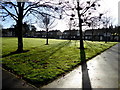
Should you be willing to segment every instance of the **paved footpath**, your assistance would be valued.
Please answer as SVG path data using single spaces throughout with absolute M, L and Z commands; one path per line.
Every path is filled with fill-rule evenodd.
M 88 74 L 90 76 L 86 76 L 89 77 L 90 82 L 91 86 L 91 88 L 118 88 L 118 62 L 119 58 L 118 60 L 118 55 L 120 55 L 120 50 L 118 53 L 118 45 L 120 49 L 120 43 L 116 45 L 109 49 L 97 56 L 87 62 L 87 66 Z M 65 76 L 60 78 L 45 86 L 42 87 L 44 88 L 82 88 L 82 82 L 83 84 L 82 78 L 83 80 L 82 75 L 81 66 L 79 66 L 79 67 L 75 69 L 71 72 Z M 89 81 L 83 81 L 87 83 Z M 86 80 L 88 79 L 83 79 Z
M 75 69 L 66 75 L 56 80 L 49 84 L 42 87 L 43 88 L 82 88 L 82 86 L 83 80 L 87 80 L 83 82 L 87 83 L 88 82 L 87 79 L 83 79 L 82 75 L 88 71 L 88 77 L 86 73 L 86 78 L 89 78 L 89 81 L 92 88 L 118 88 L 118 55 L 120 54 L 120 50 L 118 53 L 118 45 L 120 48 L 120 43 L 119 43 L 101 54 L 92 59 L 87 62 L 87 67 L 86 71 L 82 72 L 81 68 L 83 67 L 81 66 L 80 66 Z M 36 90 L 36 88 L 31 85 L 23 80 L 19 79 L 14 75 L 8 72 L 9 71 L 2 70 L 2 84 L 3 88 L 29 88 Z

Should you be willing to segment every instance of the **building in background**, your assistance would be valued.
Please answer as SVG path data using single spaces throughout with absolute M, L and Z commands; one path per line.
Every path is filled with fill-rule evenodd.
M 15 29 L 13 28 L 10 28 L 6 29 L 2 29 L 2 37 L 15 37 Z
M 93 29 L 87 30 L 86 30 L 84 34 L 84 38 L 85 40 L 98 41 L 106 41 L 104 40 L 111 41 L 119 41 L 119 36 L 120 36 L 118 27 L 113 28 L 111 27 L 107 28 L 108 29 L 104 28 L 100 29 L 95 29 L 91 30 Z
M 59 30 L 51 30 L 50 32 L 49 30 L 48 37 L 50 38 L 61 39 L 62 38 L 62 34 L 64 34 Z
M 65 39 L 74 39 L 72 40 L 76 39 L 80 39 L 78 38 L 80 37 L 79 30 L 74 30 L 76 29 L 72 30 L 65 30 L 63 33 L 62 38 Z
M 90 29 L 83 32 L 83 36 L 84 40 L 99 41 L 106 41 L 104 40 L 111 41 L 120 41 L 120 26 L 117 26 L 113 28 L 112 26 L 110 27 L 106 29 L 107 28 L 97 29 Z M 79 30 L 72 29 L 74 30 L 66 30 L 63 32 L 62 32 L 59 30 L 50 30 L 48 33 L 48 38 L 57 39 L 64 39 L 75 40 L 79 40 L 80 37 Z M 46 31 L 43 30 L 39 31 L 35 31 L 37 30 L 33 27 L 34 28 L 30 30 L 26 30 L 24 29 L 29 29 L 27 27 L 23 29 L 23 37 L 35 37 L 42 38 L 46 38 L 46 33 L 47 35 Z M 14 28 L 10 28 L 6 29 L 2 29 L 2 35 L 0 36 L 5 37 L 16 37 L 16 29 Z

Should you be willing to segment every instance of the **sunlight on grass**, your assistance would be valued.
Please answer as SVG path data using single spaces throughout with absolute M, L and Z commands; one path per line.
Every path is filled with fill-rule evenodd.
M 21 76 L 26 79 L 32 82 L 33 83 L 37 83 L 41 84 L 44 82 L 52 80 L 56 78 L 57 78 L 58 75 L 60 75 L 65 72 L 74 69 L 72 68 L 79 64 L 80 64 L 81 60 L 80 59 L 80 50 L 78 49 L 79 47 L 79 41 L 73 40 L 71 42 L 68 40 L 62 40 L 50 39 L 49 41 L 49 45 L 45 45 L 45 39 L 33 38 L 25 38 L 23 39 L 24 43 L 24 50 L 30 50 L 27 52 L 16 54 L 11 54 L 10 56 L 10 53 L 15 51 L 17 48 L 17 38 L 2 38 L 2 56 L 3 56 L 2 60 L 3 66 L 4 66 L 10 69 L 16 73 L 17 75 Z M 85 41 L 84 44 L 85 48 L 86 58 L 88 59 L 103 51 L 111 46 L 115 45 L 117 43 L 115 42 L 110 42 L 106 43 L 102 42 L 97 42 Z

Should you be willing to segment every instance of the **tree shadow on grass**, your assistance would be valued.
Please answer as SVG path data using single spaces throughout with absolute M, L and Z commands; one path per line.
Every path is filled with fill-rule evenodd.
M 45 57 L 41 59 L 44 60 L 48 60 L 50 56 L 51 56 L 61 49 L 62 48 L 69 45 L 71 42 L 69 40 L 68 42 L 64 42 L 57 44 L 57 45 L 50 48 L 44 51 L 48 54 L 45 54 Z M 51 51 L 49 53 L 46 51 Z
M 83 90 L 87 90 L 85 89 L 89 90 L 93 90 L 92 89 L 89 76 L 87 66 L 86 59 L 86 55 L 84 50 L 80 50 L 81 61 L 82 65 L 81 64 L 82 74 L 82 86 Z
M 42 53 L 43 52 L 44 57 L 40 59 L 37 63 L 40 63 L 38 64 L 43 66 L 44 69 L 48 63 L 47 61 L 50 57 L 61 49 L 69 45 L 70 45 L 71 42 L 70 41 L 66 42 L 67 41 L 59 43 L 55 45 L 54 45 L 48 49 L 47 49 L 43 51 L 39 51 L 39 53 Z M 43 82 L 32 82 L 31 80 L 25 79 L 26 80 L 37 87 L 40 87 L 49 83 L 53 81 L 56 77 L 52 79 L 47 79 Z M 42 62 L 41 63 L 41 61 L 42 61 Z M 58 74 L 58 76 L 59 76 L 59 75 Z
M 16 52 L 18 51 L 11 52 L 5 55 L 2 55 L 2 58 L 10 56 L 16 54 L 25 53 L 29 51 L 30 50 L 24 50 L 21 52 Z

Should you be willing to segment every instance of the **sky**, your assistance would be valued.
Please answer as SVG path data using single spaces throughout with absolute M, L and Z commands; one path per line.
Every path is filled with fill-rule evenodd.
M 120 27 L 120 0 L 119 2 L 118 6 L 119 4 L 118 9 L 118 24 Z
M 107 11 L 108 11 L 106 14 L 106 16 L 111 16 L 112 18 L 112 24 L 114 25 L 118 25 L 118 3 L 120 0 L 103 0 L 99 1 L 99 2 L 101 6 L 97 9 L 98 12 L 103 13 Z M 55 29 L 53 30 L 58 29 L 62 31 L 67 30 L 70 28 L 65 24 L 69 23 L 63 20 L 57 20 L 58 25 L 57 23 L 56 27 L 52 28 Z M 7 22 L 2 22 L 3 27 L 5 28 L 9 28 L 13 23 L 9 20 L 5 21 Z M 37 25 L 38 24 L 33 24 L 36 26 L 37 30 L 41 30 L 40 29 Z M 120 26 L 120 23 L 119 24 Z
M 112 17 L 112 23 L 115 26 L 115 25 L 118 25 L 118 12 L 120 13 L 120 9 L 119 9 L 119 11 L 118 11 L 118 3 L 120 0 L 101 0 L 101 1 L 99 1 L 99 2 L 101 6 L 97 9 L 97 12 L 100 12 L 100 13 L 105 13 L 105 12 L 108 12 L 104 15 Z M 61 31 L 68 30 L 69 28 L 68 26 L 66 26 L 67 22 L 64 21 L 64 20 L 62 21 L 61 19 L 60 21 L 59 20 L 57 26 L 52 29 L 58 29 L 61 30 Z M 119 25 L 120 25 L 120 21 L 119 21 Z M 120 4 L 119 4 L 120 5 Z M 120 8 L 120 7 L 119 8 Z M 120 16 L 120 15 L 119 15 Z M 119 20 L 120 20 L 120 19 Z M 39 29 L 39 28 L 38 29 Z
M 108 11 L 107 15 L 111 16 L 114 20 L 113 24 L 115 25 L 118 24 L 118 3 L 120 0 L 101 0 L 101 8 L 100 8 L 102 13 L 102 11 L 104 11 L 108 10 Z

